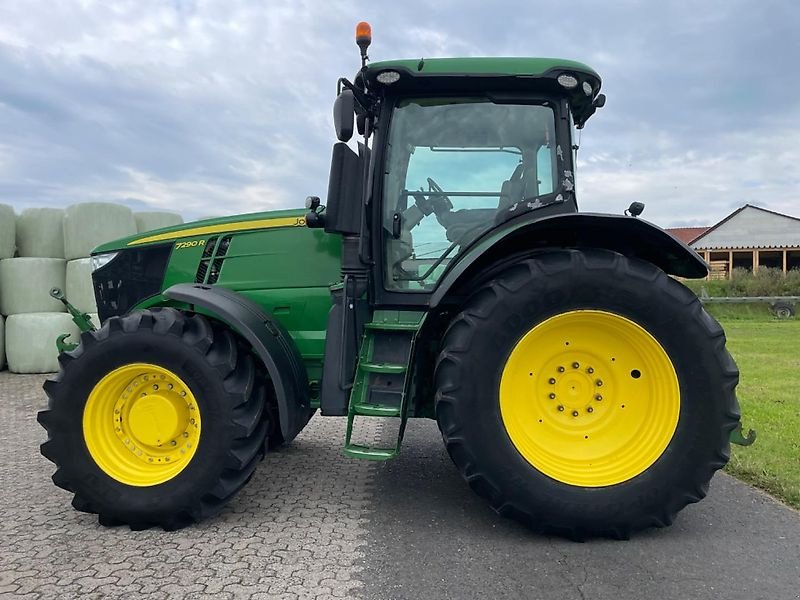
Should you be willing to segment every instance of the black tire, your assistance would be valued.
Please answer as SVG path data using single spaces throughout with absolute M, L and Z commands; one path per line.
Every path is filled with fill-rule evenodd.
M 470 486 L 500 514 L 515 518 L 536 530 L 576 539 L 595 536 L 626 538 L 633 532 L 650 526 L 668 526 L 682 508 L 705 497 L 712 474 L 727 463 L 729 456 L 729 435 L 740 419 L 735 392 L 739 371 L 725 348 L 724 331 L 689 290 L 651 264 L 604 250 L 549 250 L 513 265 L 475 292 L 452 321 L 444 337 L 436 371 L 436 415 L 448 453 Z M 585 487 L 565 484 L 540 472 L 517 451 L 503 423 L 499 402 L 499 381 L 508 356 L 525 333 L 545 319 L 575 309 L 603 310 L 628 318 L 650 333 L 661 345 L 674 365 L 680 388 L 680 409 L 677 425 L 667 447 L 647 469 L 627 481 L 603 487 Z
M 254 359 L 231 332 L 201 316 L 165 308 L 140 311 L 107 320 L 99 331 L 82 334 L 79 348 L 59 357 L 61 369 L 56 377 L 45 382 L 44 388 L 49 398 L 48 409 L 39 413 L 38 419 L 48 432 L 48 439 L 41 447 L 42 454 L 58 466 L 52 480 L 56 485 L 74 493 L 73 506 L 80 511 L 97 514 L 102 525 L 128 525 L 135 530 L 158 526 L 170 531 L 215 515 L 249 481 L 263 452 L 268 422 L 264 415 L 265 389 L 257 380 Z M 109 476 L 95 463 L 84 441 L 82 417 L 88 396 L 98 381 L 115 369 L 135 362 L 146 362 L 171 370 L 186 383 L 196 399 L 204 427 L 194 455 L 182 471 L 166 482 L 146 487 L 127 485 Z
M 287 445 L 284 439 L 280 428 L 279 415 L 277 404 L 274 398 L 274 393 L 268 397 L 265 410 L 268 415 L 269 427 L 267 434 L 267 440 L 266 447 L 268 451 L 276 450 Z M 317 409 L 310 409 L 300 431 L 302 431 L 314 415 Z
M 781 301 L 776 301 L 772 306 L 772 310 L 776 317 L 782 319 L 786 319 L 791 318 L 795 316 L 795 306 L 789 302 Z

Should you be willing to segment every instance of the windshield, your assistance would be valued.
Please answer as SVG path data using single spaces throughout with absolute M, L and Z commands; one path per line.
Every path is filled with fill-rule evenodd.
M 556 187 L 555 120 L 552 108 L 545 104 L 496 104 L 485 98 L 420 98 L 401 101 L 394 111 L 387 150 L 384 186 L 383 217 L 386 258 L 387 288 L 418 290 L 431 288 L 452 258 L 482 233 L 494 225 L 499 211 L 507 212 L 524 200 L 531 208 L 541 199 L 553 194 Z

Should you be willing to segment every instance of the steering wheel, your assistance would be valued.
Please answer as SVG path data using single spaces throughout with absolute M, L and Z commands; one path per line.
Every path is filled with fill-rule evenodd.
M 437 217 L 437 219 L 449 212 L 454 207 L 448 196 L 444 194 L 444 191 L 433 178 L 429 177 L 428 176 L 427 181 L 430 191 L 437 192 L 437 195 L 431 197 L 430 200 L 433 206 L 433 210 Z

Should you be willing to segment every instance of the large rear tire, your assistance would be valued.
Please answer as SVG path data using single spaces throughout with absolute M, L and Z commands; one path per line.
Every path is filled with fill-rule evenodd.
M 740 420 L 735 391 L 739 371 L 726 350 L 724 333 L 692 292 L 648 263 L 603 250 L 546 251 L 509 268 L 473 294 L 446 332 L 437 367 L 436 414 L 447 450 L 467 482 L 501 514 L 512 516 L 536 530 L 581 539 L 590 536 L 628 537 L 631 532 L 650 526 L 667 526 L 684 506 L 705 497 L 711 477 L 729 458 L 729 433 Z
M 48 410 L 39 413 L 38 419 L 48 432 L 48 439 L 41 447 L 42 454 L 58 466 L 53 478 L 55 484 L 74 493 L 73 506 L 80 511 L 98 514 L 101 525 L 128 524 L 133 530 L 159 526 L 171 531 L 216 514 L 249 481 L 263 452 L 268 424 L 264 409 L 266 392 L 258 377 L 253 357 L 231 332 L 201 316 L 166 308 L 140 311 L 107 320 L 99 331 L 82 334 L 80 347 L 59 357 L 61 371 L 43 386 L 49 398 Z

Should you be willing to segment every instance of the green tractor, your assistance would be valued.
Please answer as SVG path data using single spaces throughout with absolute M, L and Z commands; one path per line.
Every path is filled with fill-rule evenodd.
M 326 205 L 310 196 L 305 208 L 200 221 L 121 239 L 95 249 L 93 279 L 102 327 L 96 331 L 84 321 L 79 345 L 60 354 L 61 373 L 44 384 L 50 405 L 38 418 L 49 434 L 41 453 L 56 464 L 55 484 L 74 493 L 73 507 L 98 515 L 101 524 L 175 529 L 214 515 L 249 481 L 265 452 L 294 439 L 315 412 L 348 418 L 343 453 L 354 458 L 385 461 L 398 455 L 408 418 L 436 418 L 448 453 L 468 484 L 496 510 L 537 530 L 578 538 L 597 535 L 624 538 L 639 528 L 668 525 L 683 507 L 704 497 L 713 474 L 729 460 L 730 439 L 741 439 L 736 395 L 738 369 L 725 348 L 725 334 L 693 293 L 672 277 L 704 278 L 708 267 L 696 253 L 661 229 L 638 218 L 640 204 L 624 215 L 578 213 L 575 189 L 574 134 L 605 101 L 597 73 L 579 62 L 537 58 L 467 58 L 400 60 L 367 63 L 368 25 L 358 24 L 362 65 L 353 82 L 340 78 L 333 112 L 336 132 Z M 354 420 L 378 417 L 397 424 L 397 440 L 384 447 L 356 443 Z

